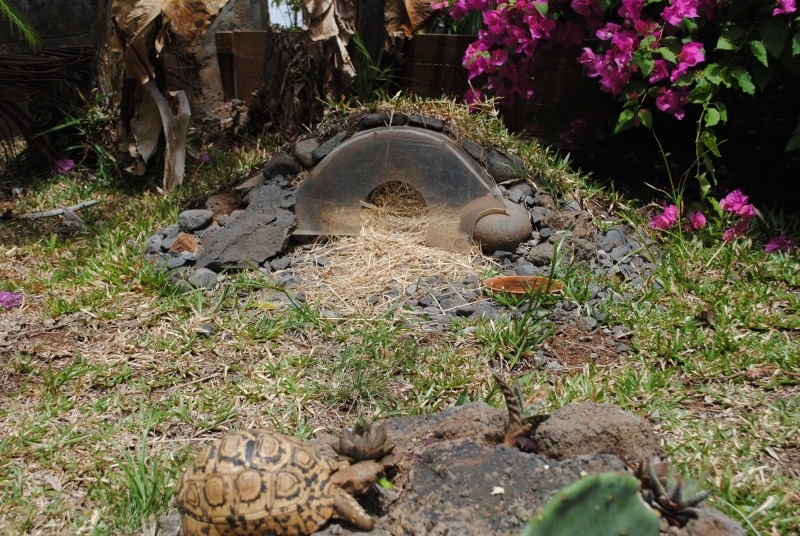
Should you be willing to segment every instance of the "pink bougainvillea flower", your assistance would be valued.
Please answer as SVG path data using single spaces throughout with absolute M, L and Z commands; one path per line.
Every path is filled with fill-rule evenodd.
M 773 237 L 770 241 L 768 241 L 765 247 L 765 253 L 773 253 L 781 251 L 787 251 L 792 247 L 792 242 L 787 237 L 783 235 Z
M 58 160 L 52 172 L 56 175 L 65 175 L 74 168 L 75 162 L 71 159 L 66 159 Z
M 673 26 L 677 26 L 682 22 L 683 18 L 693 19 L 698 17 L 697 6 L 697 0 L 673 0 L 671 4 L 662 11 L 661 16 L 666 22 Z
M 757 213 L 753 205 L 749 203 L 749 198 L 739 189 L 735 189 L 724 197 L 719 203 L 721 209 L 728 212 L 741 216 L 741 217 L 749 220 L 757 216 Z
M 735 239 L 744 235 L 746 231 L 750 221 L 746 219 L 742 219 L 733 227 L 725 230 L 723 234 L 723 242 L 729 243 L 735 240 Z
M 660 87 L 655 100 L 656 106 L 659 110 L 668 113 L 678 120 L 683 119 L 685 112 L 682 107 L 687 103 L 688 97 L 688 91 L 682 88 L 670 88 Z
M 705 60 L 703 49 L 703 44 L 699 42 L 688 42 L 683 44 L 682 48 L 678 56 L 681 62 L 690 67 L 697 65 Z
M 689 219 L 692 229 L 697 230 L 703 228 L 707 223 L 707 219 L 705 215 L 700 211 L 696 211 Z
M 436 11 L 437 10 L 441 10 L 445 9 L 449 6 L 449 2 L 447 0 L 443 0 L 438 2 L 434 0 L 432 0 L 430 3 L 432 9 Z
M 470 111 L 472 111 L 475 109 L 475 105 L 479 103 L 484 100 L 484 96 L 482 92 L 478 89 L 474 88 L 470 88 L 466 93 L 463 99 L 465 104 L 469 107 Z
M 653 69 L 650 74 L 649 79 L 649 83 L 655 83 L 663 79 L 668 77 L 669 73 L 668 74 L 667 64 L 666 60 L 662 59 L 658 59 L 654 61 Z
M 23 299 L 23 294 L 19 293 L 15 293 L 10 291 L 0 291 L 0 308 L 14 308 L 21 307 Z
M 668 206 L 664 202 L 664 210 L 652 218 L 649 223 L 649 226 L 654 229 L 666 230 L 673 226 L 678 220 L 679 214 L 677 206 L 673 204 Z
M 773 16 L 777 16 L 783 14 L 789 14 L 794 13 L 797 9 L 796 4 L 796 0 L 779 0 L 779 6 L 774 9 L 772 13 Z
M 211 157 L 209 153 L 207 152 L 203 152 L 199 154 L 199 158 L 201 162 L 207 164 L 211 162 Z

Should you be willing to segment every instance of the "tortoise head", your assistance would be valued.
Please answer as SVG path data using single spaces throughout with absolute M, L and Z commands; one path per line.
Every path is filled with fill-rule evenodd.
M 349 466 L 346 462 L 341 462 L 337 470 L 332 473 L 331 477 L 331 481 L 351 495 L 361 495 L 367 493 L 383 474 L 388 467 L 391 466 L 391 462 L 385 461 L 364 460 Z

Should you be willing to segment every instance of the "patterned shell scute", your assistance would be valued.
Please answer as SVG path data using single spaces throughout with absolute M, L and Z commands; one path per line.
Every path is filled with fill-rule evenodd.
M 194 463 L 182 476 L 178 484 L 176 495 L 181 514 L 190 516 L 199 522 L 217 526 L 222 534 L 247 534 L 253 531 L 264 530 L 276 534 L 310 534 L 332 517 L 334 511 L 335 489 L 329 477 L 334 469 L 329 461 L 298 440 L 262 430 L 248 430 L 229 434 L 205 448 L 197 457 Z

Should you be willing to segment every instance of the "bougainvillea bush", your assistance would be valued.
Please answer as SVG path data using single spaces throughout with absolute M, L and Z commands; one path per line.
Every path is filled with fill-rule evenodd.
M 505 105 L 513 105 L 517 99 L 536 99 L 533 83 L 542 52 L 558 47 L 573 47 L 588 76 L 597 80 L 602 89 L 618 97 L 622 106 L 616 130 L 641 125 L 652 127 L 654 112 L 660 112 L 680 121 L 686 117 L 688 108 L 697 108 L 693 118 L 699 125 L 698 143 L 711 155 L 719 154 L 713 128 L 728 121 L 727 109 L 719 95 L 725 90 L 753 96 L 776 80 L 784 84 L 787 78 L 797 81 L 800 76 L 800 21 L 795 0 L 509 0 L 433 0 L 434 9 L 447 9 L 456 21 L 477 11 L 482 14 L 484 26 L 465 54 L 463 62 L 471 82 L 484 75 L 486 81 L 483 87 L 473 89 L 464 99 L 470 102 L 480 99 L 485 91 L 501 98 Z M 786 150 L 800 149 L 799 128 L 787 137 Z

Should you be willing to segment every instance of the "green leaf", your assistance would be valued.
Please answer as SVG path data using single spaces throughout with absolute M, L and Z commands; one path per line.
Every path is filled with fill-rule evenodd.
M 800 150 L 800 122 L 799 122 L 788 142 L 786 146 L 785 151 L 787 152 L 795 150 Z
M 664 59 L 673 63 L 677 63 L 677 58 L 673 52 L 669 48 L 665 47 L 659 47 L 658 51 Z
M 716 50 L 736 50 L 738 47 L 737 41 L 746 34 L 742 28 L 735 26 L 723 30 L 716 45 Z
M 793 57 L 794 56 L 800 55 L 800 30 L 795 32 L 792 38 L 791 48 Z
M 630 108 L 624 109 L 621 112 L 614 130 L 615 134 L 623 130 L 632 126 L 634 117 L 634 110 Z
M 754 40 L 749 43 L 751 51 L 754 57 L 766 67 L 768 67 L 767 51 L 763 43 L 756 40 Z
M 643 76 L 649 76 L 652 71 L 654 67 L 654 61 L 652 57 L 648 56 L 644 56 L 639 60 L 638 64 L 640 68 L 641 72 Z
M 723 124 L 726 123 L 728 118 L 726 106 L 722 103 L 718 102 L 714 104 L 714 108 L 719 112 L 720 116 L 720 120 Z
M 704 172 L 696 176 L 700 187 L 700 192 L 703 199 L 707 198 L 711 189 L 711 184 L 707 178 L 707 174 Z
M 750 95 L 754 95 L 755 91 L 755 86 L 750 73 L 741 67 L 735 67 L 731 69 L 730 73 L 732 77 L 739 84 L 737 84 L 742 91 Z
M 708 130 L 704 130 L 700 136 L 700 140 L 706 148 L 707 147 L 712 154 L 717 157 L 721 157 L 718 146 L 716 137 L 713 131 Z
M 772 79 L 775 71 L 774 67 L 774 63 L 772 67 L 768 68 L 760 64 L 753 64 L 752 74 L 753 78 L 756 84 L 763 90 Z
M 714 108 L 710 108 L 706 110 L 706 114 L 704 120 L 706 127 L 712 127 L 716 125 L 720 122 L 721 117 L 719 111 Z
M 642 125 L 649 129 L 652 129 L 652 113 L 648 110 L 643 108 L 638 111 L 638 118 Z
M 789 35 L 789 29 L 786 23 L 778 18 L 768 18 L 762 21 L 760 32 L 761 40 L 769 54 L 776 58 L 780 57 L 782 51 L 785 45 Z

